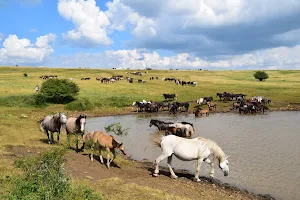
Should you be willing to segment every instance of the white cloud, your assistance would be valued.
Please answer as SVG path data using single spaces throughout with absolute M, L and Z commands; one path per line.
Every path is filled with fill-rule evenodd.
M 110 24 L 110 22 L 105 14 L 100 9 L 96 4 L 95 0 L 59 0 L 58 5 L 58 11 L 61 16 L 67 20 L 71 20 L 75 26 L 75 28 L 63 34 L 63 38 L 69 43 L 73 45 L 76 45 L 84 47 L 93 47 L 101 45 L 107 45 L 112 44 L 112 40 L 108 37 L 106 29 Z
M 147 67 L 158 69 L 200 69 L 300 69 L 300 58 L 298 58 L 298 53 L 300 50 L 300 45 L 292 48 L 282 47 L 266 50 L 257 51 L 242 55 L 222 56 L 211 58 L 200 58 L 187 53 L 182 53 L 171 56 L 161 56 L 156 52 L 149 52 L 145 50 L 137 50 L 139 49 L 128 50 L 106 51 L 98 53 L 82 53 L 71 56 L 65 56 L 60 58 L 59 62 L 63 63 L 63 67 L 79 67 L 102 68 L 111 68 L 113 67 L 120 68 L 143 69 Z
M 291 46 L 291 43 L 284 41 L 279 42 L 273 39 L 276 35 L 282 34 L 300 28 L 299 17 L 300 19 L 300 1 L 290 0 L 182 0 L 167 0 L 163 1 L 155 0 L 150 1 L 146 0 L 113 0 L 105 5 L 109 8 L 105 13 L 112 24 L 109 27 L 110 30 L 129 31 L 136 37 L 132 40 L 128 42 L 131 48 L 164 49 L 180 53 L 185 52 L 193 53 L 204 56 L 228 54 L 238 54 L 238 53 L 279 46 Z
M 31 43 L 29 39 L 23 38 L 24 39 L 20 39 L 15 35 L 10 35 L 4 40 L 3 44 L 3 48 L 0 48 L 0 64 L 31 64 L 40 63 L 44 62 L 47 57 L 54 52 L 54 50 L 51 46 L 55 39 L 56 39 L 56 35 L 55 35 L 51 33 L 46 35 L 37 38 L 35 43 L 33 44 Z

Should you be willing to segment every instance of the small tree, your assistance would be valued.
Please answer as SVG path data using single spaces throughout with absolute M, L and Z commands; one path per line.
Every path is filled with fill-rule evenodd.
M 28 74 L 27 73 L 23 73 L 24 78 L 25 77 L 28 77 Z
M 43 83 L 40 92 L 46 99 L 48 102 L 57 103 L 66 103 L 71 101 L 74 100 L 77 95 L 79 91 L 79 88 L 77 84 L 68 80 L 64 79 L 49 79 Z
M 117 135 L 127 135 L 128 133 L 128 131 L 130 128 L 123 129 L 121 124 L 120 123 L 120 122 L 117 123 L 109 124 L 104 127 L 104 129 L 108 132 L 112 132 L 116 134 Z
M 254 76 L 256 80 L 257 78 L 260 82 L 261 81 L 265 79 L 269 78 L 268 74 L 264 71 L 258 71 L 252 76 Z

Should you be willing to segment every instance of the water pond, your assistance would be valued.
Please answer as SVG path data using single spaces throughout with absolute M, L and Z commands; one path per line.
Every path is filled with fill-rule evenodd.
M 194 115 L 179 115 L 175 117 L 166 115 L 132 115 L 103 117 L 88 119 L 87 124 L 87 131 L 98 130 L 104 130 L 105 125 L 113 123 L 120 122 L 124 128 L 130 128 L 128 135 L 123 137 L 115 136 L 121 141 L 125 143 L 127 152 L 131 155 L 133 159 L 140 160 L 147 159 L 153 161 L 160 155 L 161 149 L 153 144 L 152 139 L 159 134 L 155 126 L 149 127 L 150 119 L 154 118 L 164 121 L 186 121 L 194 124 L 195 130 L 195 135 L 209 138 L 217 142 L 226 154 L 230 156 L 229 160 L 230 164 L 230 173 L 228 177 L 224 177 L 218 167 L 215 168 L 215 178 L 223 182 L 228 183 L 255 193 L 265 194 L 269 194 L 275 198 L 292 200 L 300 198 L 300 174 L 299 170 L 300 162 L 300 112 L 269 112 L 264 115 L 240 115 L 233 113 L 221 113 L 213 114 L 209 117 L 195 118 Z M 196 165 L 196 161 L 185 162 L 181 161 L 174 157 L 172 165 L 176 169 L 185 169 L 194 174 Z M 202 176 L 208 176 L 209 170 L 209 165 L 203 163 L 200 174 Z M 160 164 L 166 167 L 166 160 Z

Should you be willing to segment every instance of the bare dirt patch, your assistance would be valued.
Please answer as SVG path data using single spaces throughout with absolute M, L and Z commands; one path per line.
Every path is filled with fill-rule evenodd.
M 127 184 L 136 184 L 140 186 L 154 188 L 170 194 L 189 199 L 235 199 L 256 199 L 258 200 L 273 199 L 271 196 L 255 195 L 246 191 L 221 183 L 216 180 L 212 181 L 202 177 L 202 182 L 198 183 L 192 181 L 192 175 L 184 171 L 177 171 L 178 179 L 176 180 L 169 178 L 169 171 L 163 168 L 160 172 L 160 176 L 156 178 L 152 177 L 152 173 L 153 167 L 151 162 L 145 162 L 131 161 L 132 164 L 123 166 L 122 163 L 116 163 L 112 165 L 111 169 L 107 169 L 106 166 L 100 164 L 99 160 L 95 160 L 91 162 L 87 154 L 77 154 L 73 152 L 68 152 L 66 156 L 66 169 L 70 176 L 77 179 L 84 179 L 88 180 L 92 183 L 110 178 L 114 178 L 116 177 L 122 179 Z

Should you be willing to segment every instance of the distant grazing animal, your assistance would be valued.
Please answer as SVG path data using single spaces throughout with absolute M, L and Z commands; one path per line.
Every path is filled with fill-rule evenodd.
M 85 130 L 86 120 L 87 117 L 85 116 L 79 115 L 81 116 L 77 117 L 78 118 L 72 117 L 68 118 L 67 122 L 66 123 L 66 129 L 68 141 L 68 145 L 70 149 L 70 136 L 71 134 L 75 134 L 76 140 L 76 152 L 79 152 L 78 145 L 78 135 L 83 135 Z M 81 151 L 84 147 L 84 143 L 81 148 Z
M 170 99 L 177 99 L 178 95 L 176 94 L 163 94 L 163 95 L 165 99 L 165 100 Z
M 54 115 L 49 115 L 47 116 L 43 119 L 39 120 L 39 126 L 41 131 L 46 133 L 46 134 L 48 138 L 48 143 L 51 144 L 54 142 L 53 135 L 54 132 L 57 132 L 57 142 L 59 142 L 61 126 L 67 122 L 67 118 L 65 114 L 63 113 L 58 113 Z M 51 135 L 51 137 L 49 136 L 49 132 L 47 131 L 50 131 Z
M 204 100 L 203 98 L 199 98 L 196 102 L 198 105 L 203 105 L 201 104 L 205 101 Z
M 90 157 L 91 161 L 93 161 L 93 156 L 94 146 L 97 144 L 99 144 L 99 155 L 101 164 L 104 164 L 102 155 L 101 154 L 102 149 L 105 149 L 107 154 L 106 159 L 107 157 L 107 168 L 110 168 L 110 163 L 115 159 L 116 155 L 115 149 L 119 149 L 124 155 L 126 155 L 125 148 L 124 144 L 122 143 L 117 142 L 113 136 L 107 134 L 102 131 L 92 131 L 94 132 L 90 132 L 84 135 L 82 139 L 84 144 L 87 140 L 92 140 L 93 143 L 92 146 L 91 156 Z M 113 157 L 111 160 L 109 153 L 111 152 L 113 153 Z
M 163 136 L 160 142 L 157 142 L 158 146 L 160 146 L 162 150 L 162 154 L 155 160 L 155 169 L 153 175 L 155 177 L 157 177 L 159 172 L 159 163 L 163 160 L 167 158 L 168 167 L 170 171 L 172 178 L 176 179 L 177 177 L 172 168 L 171 164 L 172 160 L 172 156 L 175 155 L 179 159 L 185 161 L 197 160 L 197 166 L 195 175 L 194 180 L 198 182 L 200 181 L 199 176 L 200 168 L 203 161 L 211 166 L 210 174 L 209 172 L 210 177 L 214 177 L 214 162 L 216 158 L 219 162 L 219 167 L 224 172 L 224 176 L 228 176 L 229 172 L 229 165 L 228 158 L 222 150 L 216 143 L 211 140 L 205 138 L 199 137 L 192 139 L 187 139 L 172 135 L 166 135 L 168 136 Z M 212 160 L 209 159 L 210 155 Z

